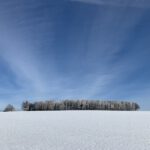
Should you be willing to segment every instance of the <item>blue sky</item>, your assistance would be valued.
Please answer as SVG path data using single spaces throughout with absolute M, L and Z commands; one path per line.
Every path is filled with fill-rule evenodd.
M 150 4 L 149 0 L 121 0 L 34 0 L 0 0 L 0 108 L 3 108 L 8 102 L 19 107 L 23 100 L 60 99 L 70 98 L 73 99 L 81 98 L 86 99 L 101 99 L 124 100 L 131 100 L 139 103 L 143 110 L 150 110 L 150 58 L 149 60 L 150 52 Z

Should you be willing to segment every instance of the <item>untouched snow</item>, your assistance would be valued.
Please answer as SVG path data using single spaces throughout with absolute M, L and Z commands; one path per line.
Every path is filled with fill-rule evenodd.
M 127 112 L 105 111 L 51 111 L 47 112 L 16 112 L 0 113 L 0 150 L 150 150 L 150 112 Z

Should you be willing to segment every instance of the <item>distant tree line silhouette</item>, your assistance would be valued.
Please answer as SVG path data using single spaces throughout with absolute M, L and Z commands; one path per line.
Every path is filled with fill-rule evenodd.
M 25 111 L 41 111 L 64 110 L 123 110 L 134 111 L 140 109 L 140 107 L 137 103 L 133 102 L 117 101 L 109 101 L 91 100 L 70 100 L 56 101 L 51 100 L 47 101 L 43 101 L 33 102 L 33 103 L 28 101 L 24 101 L 22 104 L 22 109 Z
M 3 111 L 5 112 L 14 111 L 15 111 L 15 107 L 13 105 L 9 104 L 8 104 Z

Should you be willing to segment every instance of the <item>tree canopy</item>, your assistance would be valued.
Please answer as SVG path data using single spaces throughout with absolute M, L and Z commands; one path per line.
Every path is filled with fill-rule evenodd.
M 71 100 L 55 101 L 50 100 L 46 101 L 42 101 L 34 102 L 24 101 L 22 104 L 22 109 L 26 111 L 36 111 L 53 110 L 127 110 L 131 111 L 132 110 L 136 110 L 140 109 L 140 107 L 137 103 L 133 102 L 117 101 L 109 101 L 91 100 Z

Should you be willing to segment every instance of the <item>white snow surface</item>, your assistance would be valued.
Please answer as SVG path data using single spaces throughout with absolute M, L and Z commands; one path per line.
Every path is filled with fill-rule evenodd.
M 0 113 L 0 150 L 150 150 L 150 112 L 139 111 L 135 112 L 115 111 L 48 111 L 46 112 L 12 112 Z

